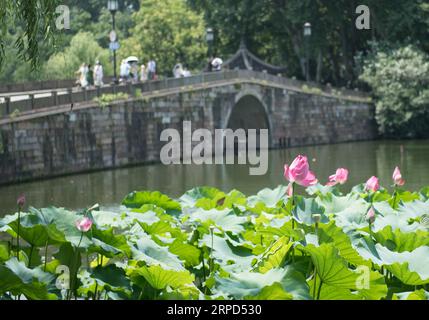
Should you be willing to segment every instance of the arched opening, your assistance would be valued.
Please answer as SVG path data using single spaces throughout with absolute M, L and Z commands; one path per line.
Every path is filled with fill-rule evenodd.
M 234 153 L 237 155 L 239 149 L 239 143 L 244 148 L 250 147 L 249 142 L 249 130 L 253 129 L 256 130 L 256 148 L 259 150 L 261 146 L 261 130 L 268 130 L 268 137 L 270 134 L 270 123 L 268 117 L 267 111 L 262 102 L 256 97 L 252 95 L 246 95 L 241 98 L 238 101 L 231 111 L 227 120 L 226 129 L 230 129 L 235 132 L 242 131 L 244 130 L 245 137 L 239 136 L 244 139 L 237 138 L 234 142 Z M 269 137 L 267 143 L 266 147 L 271 147 L 271 140 Z
M 239 100 L 234 107 L 229 117 L 226 128 L 235 130 L 240 129 L 245 129 L 246 131 L 250 129 L 258 129 L 256 130 L 265 129 L 270 129 L 269 121 L 266 110 L 263 105 L 259 99 L 252 95 L 246 95 Z

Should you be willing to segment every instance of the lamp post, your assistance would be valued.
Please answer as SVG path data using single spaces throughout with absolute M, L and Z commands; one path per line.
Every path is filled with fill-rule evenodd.
M 110 12 L 111 12 L 112 18 L 112 31 L 111 35 L 114 35 L 111 38 L 112 43 L 116 42 L 117 40 L 116 31 L 115 33 L 116 26 L 115 15 L 119 8 L 119 5 L 118 0 L 108 0 L 107 7 Z M 112 48 L 113 54 L 113 59 L 114 77 L 113 81 L 114 83 L 118 83 L 117 74 L 117 63 L 116 48 Z
M 207 28 L 206 33 L 206 40 L 208 44 L 208 53 L 209 57 L 211 57 L 213 53 L 213 48 L 214 36 L 214 32 L 212 28 Z
M 305 71 L 306 81 L 309 81 L 310 79 L 310 72 L 309 59 L 310 61 L 309 54 L 309 41 L 312 34 L 312 27 L 310 23 L 308 22 L 304 24 L 304 33 L 306 52 L 306 56 Z

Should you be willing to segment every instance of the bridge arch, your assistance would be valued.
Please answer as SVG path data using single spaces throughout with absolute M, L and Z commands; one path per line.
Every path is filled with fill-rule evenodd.
M 235 104 L 229 111 L 225 119 L 225 122 L 223 128 L 236 130 L 239 129 L 245 129 L 246 131 L 249 129 L 268 129 L 271 135 L 272 126 L 267 105 L 263 102 L 262 98 L 255 92 L 249 91 L 245 91 L 238 94 L 235 99 Z
M 272 126 L 269 114 L 269 110 L 267 106 L 263 101 L 261 96 L 256 92 L 245 90 L 236 95 L 234 106 L 229 110 L 222 128 L 235 130 L 240 129 L 248 130 L 251 129 L 256 129 L 259 137 L 260 129 L 268 129 L 269 135 L 269 147 L 272 148 L 271 133 Z

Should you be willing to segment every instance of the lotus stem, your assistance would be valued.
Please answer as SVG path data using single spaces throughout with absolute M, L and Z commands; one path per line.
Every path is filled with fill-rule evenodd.
M 76 248 L 76 253 L 74 259 L 73 258 L 71 267 L 77 266 L 76 260 L 77 261 L 79 257 L 79 248 L 83 238 L 84 232 L 81 232 L 81 236 L 78 244 Z M 69 293 L 73 292 L 74 295 L 75 293 L 75 298 L 77 298 L 76 296 L 75 287 L 77 276 L 77 271 L 76 269 L 73 275 L 72 274 L 70 289 L 69 288 Z M 71 295 L 69 295 L 69 298 L 71 298 Z M 69 268 L 72 269 L 74 268 Z
M 314 277 L 313 292 L 313 299 L 316 300 L 316 292 L 317 276 L 317 271 L 315 267 L 314 273 Z
M 21 209 L 19 208 L 18 214 L 18 218 L 17 235 L 17 258 L 19 262 L 20 259 L 19 255 L 20 249 L 20 221 L 21 213 Z
M 323 281 L 320 279 L 321 280 L 319 286 L 317 296 L 317 300 L 320 300 L 321 289 L 323 284 Z
M 396 207 L 397 191 L 396 185 L 395 187 L 393 197 L 393 209 L 397 208 Z
M 204 257 L 204 255 L 202 255 L 202 259 L 203 273 L 203 279 L 205 283 L 206 281 L 205 266 Z
M 45 249 L 45 253 L 44 257 L 45 255 L 44 268 L 44 272 L 46 272 L 47 263 L 48 257 L 48 239 L 46 242 Z
M 31 262 L 34 249 L 34 245 L 31 245 L 30 250 L 29 256 L 28 267 L 29 269 L 31 266 Z
M 94 296 L 93 300 L 97 300 L 98 285 L 98 283 L 96 280 L 96 284 L 94 292 Z
M 210 227 L 211 239 L 211 243 L 210 260 L 211 260 L 210 265 L 210 269 L 209 267 L 210 274 L 212 273 L 213 265 L 213 256 L 214 240 L 214 226 L 212 226 Z

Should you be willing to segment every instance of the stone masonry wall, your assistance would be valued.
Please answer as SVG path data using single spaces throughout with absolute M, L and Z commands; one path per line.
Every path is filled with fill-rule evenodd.
M 167 128 L 175 128 L 181 133 L 183 120 L 192 121 L 193 129 L 200 128 L 216 129 L 226 127 L 236 104 L 241 98 L 250 95 L 254 97 L 260 110 L 260 120 L 264 122 L 268 115 L 272 148 L 373 139 L 376 135 L 373 106 L 363 102 L 343 101 L 336 98 L 291 91 L 258 84 L 246 84 L 222 86 L 195 91 L 149 97 L 121 102 L 102 108 L 96 105 L 90 108 L 79 109 L 71 113 L 53 114 L 24 121 L 16 120 L 0 125 L 0 184 L 4 184 L 74 173 L 155 162 L 159 161 L 159 155 L 164 142 L 160 142 L 160 133 Z

